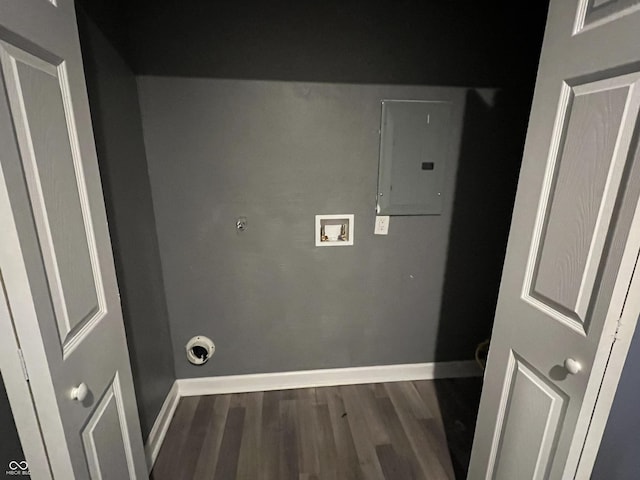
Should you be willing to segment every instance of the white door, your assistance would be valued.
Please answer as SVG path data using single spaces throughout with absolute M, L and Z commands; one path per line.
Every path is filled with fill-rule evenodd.
M 98 169 L 76 25 L 73 0 L 0 0 L 0 226 L 0 278 L 2 282 L 0 315 L 10 316 L 25 359 L 31 392 L 53 476 L 60 479 L 118 479 L 147 477 L 144 455 Z
M 468 478 L 517 480 L 574 478 L 595 404 L 622 313 L 629 309 L 637 309 L 637 301 L 625 303 L 639 249 L 640 217 L 637 212 L 640 189 L 640 155 L 638 151 L 638 115 L 640 103 L 640 8 L 637 0 L 551 0 L 501 286 Z M 589 478 L 583 472 L 577 478 Z

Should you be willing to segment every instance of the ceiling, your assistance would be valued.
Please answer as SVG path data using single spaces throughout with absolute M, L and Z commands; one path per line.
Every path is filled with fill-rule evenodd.
M 520 2 L 507 1 L 481 2 L 470 0 L 331 0 L 313 1 L 251 0 L 219 1 L 213 0 L 161 1 L 76 0 L 125 58 L 137 74 L 176 76 L 362 83 L 413 84 L 504 87 L 531 89 L 534 81 L 546 15 L 547 1 L 529 2 L 526 10 Z

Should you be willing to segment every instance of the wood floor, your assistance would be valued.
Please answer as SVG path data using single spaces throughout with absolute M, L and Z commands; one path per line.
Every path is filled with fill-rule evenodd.
M 152 480 L 205 479 L 228 480 L 241 479 L 314 480 L 371 479 L 392 480 L 465 478 L 470 453 L 481 386 L 480 378 L 420 381 L 194 397 L 181 398 L 152 473 Z

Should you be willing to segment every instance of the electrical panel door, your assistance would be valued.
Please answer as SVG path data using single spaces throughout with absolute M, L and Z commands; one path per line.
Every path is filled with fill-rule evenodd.
M 452 101 L 407 101 L 385 100 L 382 104 L 381 137 L 378 188 L 378 215 L 438 215 L 442 212 L 445 172 L 450 154 L 453 139 L 453 132 L 458 132 L 458 128 L 452 128 Z

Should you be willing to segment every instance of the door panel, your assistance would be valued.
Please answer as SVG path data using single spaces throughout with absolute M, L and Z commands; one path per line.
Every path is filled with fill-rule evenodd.
M 3 153 L 0 158 L 0 270 L 3 275 L 6 297 L 29 375 L 29 385 L 54 478 L 146 478 L 147 472 L 102 192 L 83 71 L 73 1 L 59 0 L 54 4 L 45 0 L 0 0 L 0 145 Z M 89 395 L 81 401 L 72 398 L 72 390 L 82 383 L 88 386 Z
M 83 177 L 73 113 L 69 108 L 70 98 L 64 62 L 54 65 L 4 43 L 0 43 L 0 55 L 14 118 L 23 131 L 22 166 L 27 174 L 29 195 L 37 225 L 39 242 L 45 265 L 63 351 L 66 356 L 88 331 L 105 315 L 104 292 L 96 287 L 96 283 L 101 285 L 99 267 L 93 239 L 87 234 L 91 227 L 88 217 L 86 192 L 83 187 Z
M 597 274 L 602 264 L 605 244 L 619 191 L 628 151 L 638 111 L 638 75 L 634 74 L 572 87 L 563 84 L 557 123 L 552 137 L 557 140 L 557 150 L 552 149 L 543 186 L 544 192 L 539 210 L 531 255 L 528 262 L 523 298 L 550 316 L 585 335 L 588 328 L 588 309 L 593 297 Z
M 638 149 L 640 100 L 640 51 L 637 47 L 637 33 L 640 29 L 640 12 L 626 2 L 608 2 L 551 0 L 502 278 L 468 478 L 474 479 L 505 478 L 574 478 L 616 336 L 622 313 L 638 319 L 640 306 L 626 301 L 640 250 L 640 157 Z M 621 9 L 592 21 L 588 27 L 579 23 L 599 9 L 612 8 L 615 3 Z M 579 371 L 569 371 L 564 362 L 570 358 L 580 365 Z
M 640 9 L 640 0 L 584 0 L 578 12 L 575 31 L 577 33 L 586 28 L 595 27 L 604 23 L 614 20 L 619 17 L 633 12 Z
M 567 396 L 554 385 L 541 373 L 537 372 L 512 351 L 507 371 L 505 393 L 502 398 L 501 412 L 496 430 L 500 439 L 494 443 L 494 451 L 491 455 L 496 465 L 490 464 L 489 470 L 496 473 L 490 477 L 503 480 L 522 479 L 546 479 L 568 400 Z M 520 434 L 524 431 L 528 432 L 526 436 Z
M 123 410 L 122 394 L 118 376 L 116 376 L 100 400 L 81 433 L 91 477 L 95 479 L 116 479 L 135 478 L 135 470 L 134 461 L 131 455 L 131 448 L 126 427 L 126 417 Z

